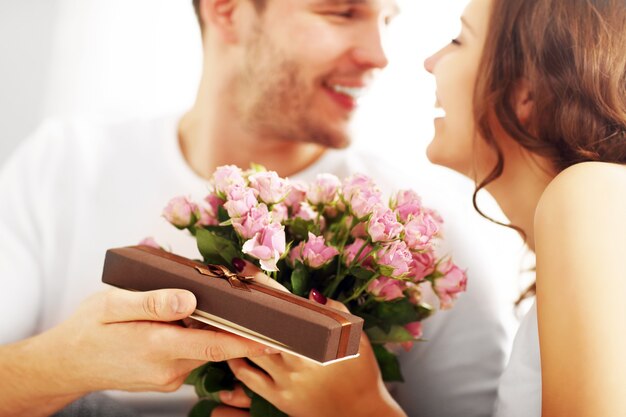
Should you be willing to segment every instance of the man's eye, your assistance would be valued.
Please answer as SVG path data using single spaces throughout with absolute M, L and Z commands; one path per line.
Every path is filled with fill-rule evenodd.
M 349 19 L 354 17 L 356 13 L 354 9 L 350 8 L 346 8 L 344 9 L 340 9 L 334 10 L 327 12 L 328 15 L 345 19 Z

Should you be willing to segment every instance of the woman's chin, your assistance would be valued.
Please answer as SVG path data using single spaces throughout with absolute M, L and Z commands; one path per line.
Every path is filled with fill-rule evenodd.
M 467 162 L 463 156 L 451 151 L 450 147 L 442 146 L 442 144 L 438 143 L 437 139 L 433 139 L 428 146 L 426 150 L 426 156 L 431 163 L 451 169 L 465 176 L 469 176 L 466 168 Z

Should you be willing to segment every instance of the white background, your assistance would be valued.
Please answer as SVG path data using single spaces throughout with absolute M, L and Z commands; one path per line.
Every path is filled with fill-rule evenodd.
M 79 113 L 116 118 L 149 115 L 182 110 L 192 104 L 200 71 L 200 37 L 190 0 L 0 0 L 0 165 L 13 148 L 46 117 L 76 117 Z M 387 46 L 390 63 L 363 102 L 354 122 L 356 146 L 369 148 L 408 167 L 425 163 L 424 148 L 432 136 L 434 85 L 432 78 L 423 68 L 423 59 L 455 36 L 459 27 L 459 17 L 467 0 L 399 0 L 402 12 L 390 29 Z

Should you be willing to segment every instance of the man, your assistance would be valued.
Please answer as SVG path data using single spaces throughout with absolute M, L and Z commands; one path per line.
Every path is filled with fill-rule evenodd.
M 206 180 L 217 166 L 231 164 L 247 167 L 252 161 L 284 175 L 306 179 L 319 172 L 332 172 L 342 177 L 355 170 L 367 173 L 389 186 L 395 182 L 377 160 L 338 150 L 350 144 L 348 126 L 359 97 L 376 72 L 388 64 L 381 42 L 385 26 L 398 10 L 392 0 L 194 0 L 202 30 L 204 66 L 196 102 L 184 116 L 110 125 L 46 123 L 14 156 L 0 175 L 0 281 L 6 298 L 1 305 L 0 360 L 0 415 L 48 415 L 87 393 L 107 389 L 130 391 L 172 391 L 179 387 L 189 369 L 203 361 L 266 353 L 262 347 L 221 333 L 200 333 L 166 324 L 190 315 L 196 302 L 188 292 L 170 290 L 141 295 L 119 291 L 96 293 L 105 249 L 132 244 L 151 234 L 174 251 L 192 257 L 197 253 L 193 242 L 157 217 L 168 198 L 182 194 L 201 196 L 206 192 Z M 489 414 L 509 335 L 499 317 L 500 307 L 488 293 L 487 277 L 478 272 L 475 277 L 478 292 L 468 297 L 465 306 L 440 317 L 424 330 L 430 341 L 416 349 L 421 382 L 438 388 L 422 392 L 416 410 L 430 415 L 467 416 Z M 143 408 L 174 415 L 173 398 L 143 400 Z M 243 411 L 222 407 L 213 416 L 246 415 Z M 227 402 L 235 406 L 247 405 L 237 394 Z M 467 261 L 480 256 L 467 250 L 475 241 L 465 246 Z M 421 193 L 441 194 L 446 191 L 417 189 Z M 136 394 L 122 398 L 132 404 Z

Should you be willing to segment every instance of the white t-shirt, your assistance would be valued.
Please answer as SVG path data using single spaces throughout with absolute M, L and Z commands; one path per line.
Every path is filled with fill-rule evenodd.
M 177 139 L 177 116 L 167 118 L 111 124 L 48 121 L 12 156 L 0 173 L 0 344 L 15 341 L 49 329 L 68 317 L 88 295 L 105 288 L 100 281 L 105 251 L 109 248 L 131 245 L 150 235 L 176 253 L 191 257 L 199 257 L 193 239 L 168 224 L 159 214 L 173 196 L 188 195 L 199 199 L 207 193 L 207 183 L 191 170 L 182 156 Z M 516 325 L 510 305 L 512 282 L 518 269 L 517 257 L 502 256 L 507 245 L 512 253 L 520 253 L 519 241 L 509 232 L 483 220 L 470 208 L 471 185 L 435 168 L 421 169 L 418 178 L 409 178 L 375 156 L 348 151 L 331 150 L 296 178 L 308 180 L 321 172 L 333 172 L 341 178 L 353 172 L 363 172 L 371 176 L 387 191 L 409 185 L 422 195 L 425 204 L 440 211 L 446 222 L 446 248 L 460 265 L 468 269 L 468 291 L 451 311 L 439 313 L 425 323 L 425 343 L 419 343 L 410 353 L 402 355 L 406 384 L 396 387 L 397 397 L 410 415 L 465 417 L 490 415 L 495 400 L 497 384 Z M 185 415 L 195 398 L 189 386 L 173 394 L 120 394 L 120 398 L 142 408 L 147 415 Z
M 541 362 L 540 357 L 536 303 L 534 303 L 523 319 L 515 338 L 510 360 L 502 377 L 499 389 L 495 417 L 541 417 L 542 388 L 541 375 Z

